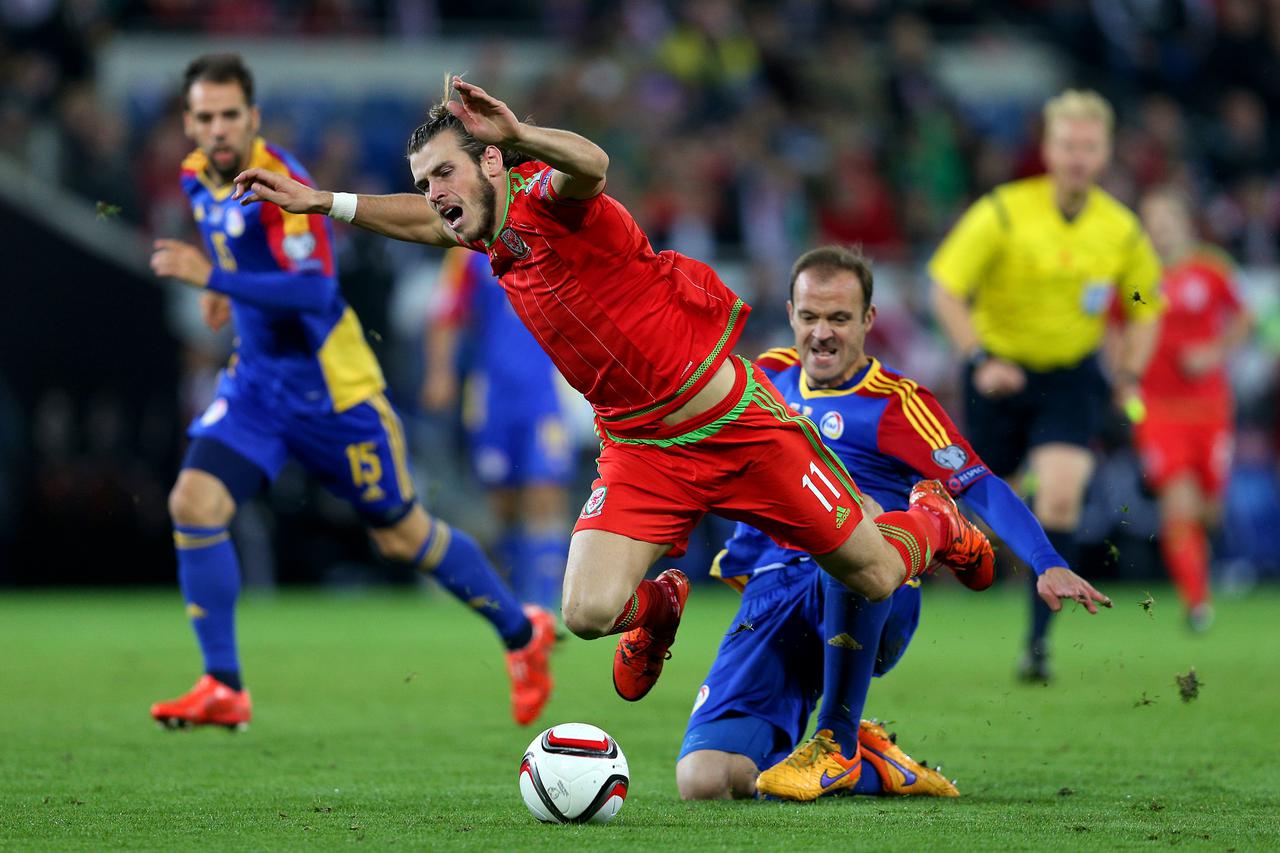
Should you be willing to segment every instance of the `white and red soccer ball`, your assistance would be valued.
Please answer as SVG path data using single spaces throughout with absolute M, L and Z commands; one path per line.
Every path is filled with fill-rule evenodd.
M 520 764 L 519 784 L 524 803 L 536 819 L 550 823 L 606 823 L 619 812 L 625 800 L 629 783 L 629 773 L 627 761 L 616 741 L 600 728 L 584 723 L 567 723 L 554 726 L 539 734 L 530 744 Z

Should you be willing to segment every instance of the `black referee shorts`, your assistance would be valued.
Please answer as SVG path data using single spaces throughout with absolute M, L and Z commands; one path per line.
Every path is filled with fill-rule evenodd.
M 1064 443 L 1088 447 L 1101 428 L 1109 403 L 1109 387 L 1103 375 L 1096 355 L 1091 355 L 1075 366 L 1047 371 L 1034 371 L 1024 368 L 1027 380 L 1022 392 L 994 400 L 977 393 L 973 381 L 974 368 L 970 364 L 965 373 L 966 424 L 965 434 L 973 447 L 995 474 L 1005 478 L 1017 470 L 1033 447 L 1049 443 Z

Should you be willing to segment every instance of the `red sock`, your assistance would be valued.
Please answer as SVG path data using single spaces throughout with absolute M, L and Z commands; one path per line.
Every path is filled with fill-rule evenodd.
M 936 551 L 945 549 L 948 542 L 945 520 L 924 509 L 913 508 L 906 511 L 886 512 L 876 518 L 875 523 L 886 541 L 895 548 L 901 557 L 906 570 L 904 582 L 923 575 Z
M 1202 526 L 1191 519 L 1170 519 L 1162 524 L 1160 536 L 1161 551 L 1170 576 L 1187 608 L 1193 608 L 1208 601 L 1208 550 L 1207 537 Z
M 621 633 L 639 627 L 659 627 L 668 620 L 671 614 L 670 602 L 666 591 L 655 581 L 646 579 L 642 581 L 618 616 L 609 632 L 611 634 Z

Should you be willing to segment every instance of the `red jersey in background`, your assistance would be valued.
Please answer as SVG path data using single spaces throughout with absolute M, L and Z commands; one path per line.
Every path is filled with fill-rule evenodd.
M 1229 261 L 1209 248 L 1195 252 L 1179 263 L 1166 269 L 1162 289 L 1167 306 L 1163 316 L 1156 350 L 1142 379 L 1143 397 L 1149 417 L 1160 420 L 1197 421 L 1231 421 L 1232 401 L 1225 366 L 1220 366 L 1197 376 L 1192 375 L 1183 367 L 1187 351 L 1220 340 L 1230 320 L 1242 309 Z

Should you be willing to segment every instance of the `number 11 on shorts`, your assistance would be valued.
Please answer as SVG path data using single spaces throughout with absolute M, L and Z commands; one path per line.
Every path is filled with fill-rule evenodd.
M 833 511 L 834 507 L 810 476 L 807 474 L 802 477 L 802 484 L 805 488 L 809 489 L 825 508 L 829 512 Z M 810 473 L 816 476 L 826 487 L 834 499 L 839 499 L 843 496 L 823 471 L 811 460 L 809 468 Z

